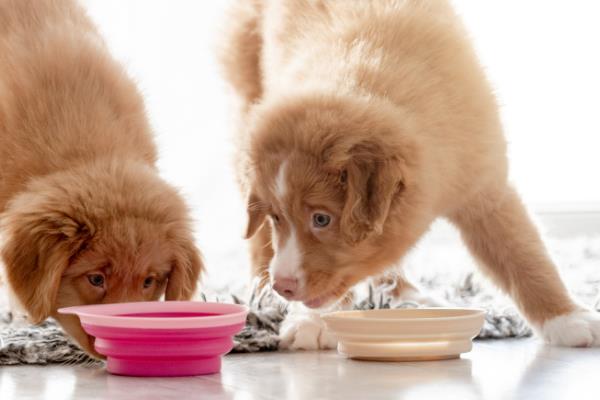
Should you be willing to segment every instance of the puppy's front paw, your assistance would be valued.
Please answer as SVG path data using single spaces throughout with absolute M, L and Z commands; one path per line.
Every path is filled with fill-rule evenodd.
M 287 315 L 280 328 L 280 348 L 292 350 L 307 350 L 330 349 L 337 347 L 337 340 L 327 330 L 324 322 L 318 314 L 292 314 Z
M 448 307 L 449 305 L 446 301 L 432 295 L 426 294 L 416 289 L 408 289 L 403 291 L 400 297 L 400 301 L 409 301 L 414 302 L 422 306 L 429 307 Z
M 542 327 L 542 333 L 545 339 L 549 344 L 557 346 L 576 347 L 591 347 L 600 346 L 600 314 L 590 311 L 576 311 L 571 313 L 553 318 L 545 322 Z

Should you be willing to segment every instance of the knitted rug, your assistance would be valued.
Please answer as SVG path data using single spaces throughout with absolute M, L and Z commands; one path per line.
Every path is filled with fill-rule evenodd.
M 421 276 L 420 284 L 425 293 L 433 295 L 451 305 L 481 307 L 487 310 L 485 323 L 477 339 L 494 339 L 531 336 L 532 331 L 508 299 L 493 288 L 477 273 L 470 272 L 458 277 L 438 272 L 429 276 Z M 52 319 L 36 326 L 22 326 L 9 312 L 0 310 L 0 365 L 67 363 L 96 365 L 102 362 L 90 357 L 68 338 Z M 247 303 L 252 311 L 248 315 L 246 327 L 234 339 L 234 352 L 276 351 L 279 345 L 278 334 L 279 327 L 287 312 L 287 304 L 268 288 L 261 290 L 253 290 L 251 296 L 245 302 L 235 295 L 211 297 L 201 296 L 203 300 Z M 564 268 L 560 271 L 577 299 L 583 304 L 598 309 L 599 305 L 597 301 L 600 285 L 600 240 L 577 242 L 561 254 Z M 384 285 L 376 286 L 369 284 L 364 294 L 355 296 L 354 309 L 396 308 L 419 307 L 419 303 L 397 301 L 389 294 L 393 287 Z

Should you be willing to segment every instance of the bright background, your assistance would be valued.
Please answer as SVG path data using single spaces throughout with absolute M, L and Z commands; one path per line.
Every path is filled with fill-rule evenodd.
M 534 211 L 557 210 L 563 212 L 600 210 L 600 184 L 599 180 L 600 110 L 600 2 L 589 0 L 487 0 L 455 0 L 456 9 L 463 17 L 498 96 L 508 139 L 510 143 L 511 177 Z M 99 27 L 115 57 L 124 64 L 143 92 L 150 118 L 156 134 L 161 156 L 159 166 L 163 176 L 181 189 L 193 210 L 199 243 L 209 267 L 207 280 L 213 285 L 222 286 L 234 277 L 247 274 L 245 245 L 241 237 L 245 217 L 231 168 L 231 121 L 226 84 L 220 79 L 214 55 L 221 27 L 228 22 L 221 17 L 229 1 L 167 0 L 88 0 L 83 2 Z

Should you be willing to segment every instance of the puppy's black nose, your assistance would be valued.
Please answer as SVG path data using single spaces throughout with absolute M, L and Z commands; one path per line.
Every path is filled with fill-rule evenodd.
M 298 280 L 295 278 L 276 278 L 273 284 L 273 289 L 282 296 L 288 300 L 292 300 L 297 293 L 298 289 Z

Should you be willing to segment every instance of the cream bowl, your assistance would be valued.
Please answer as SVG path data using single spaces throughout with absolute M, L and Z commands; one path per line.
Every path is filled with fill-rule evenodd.
M 456 358 L 472 349 L 472 340 L 482 328 L 485 316 L 484 310 L 460 308 L 417 308 L 415 309 L 390 309 L 343 311 L 326 314 L 322 316 L 328 328 L 338 338 L 338 353 L 353 359 L 384 361 L 403 361 L 436 360 Z

